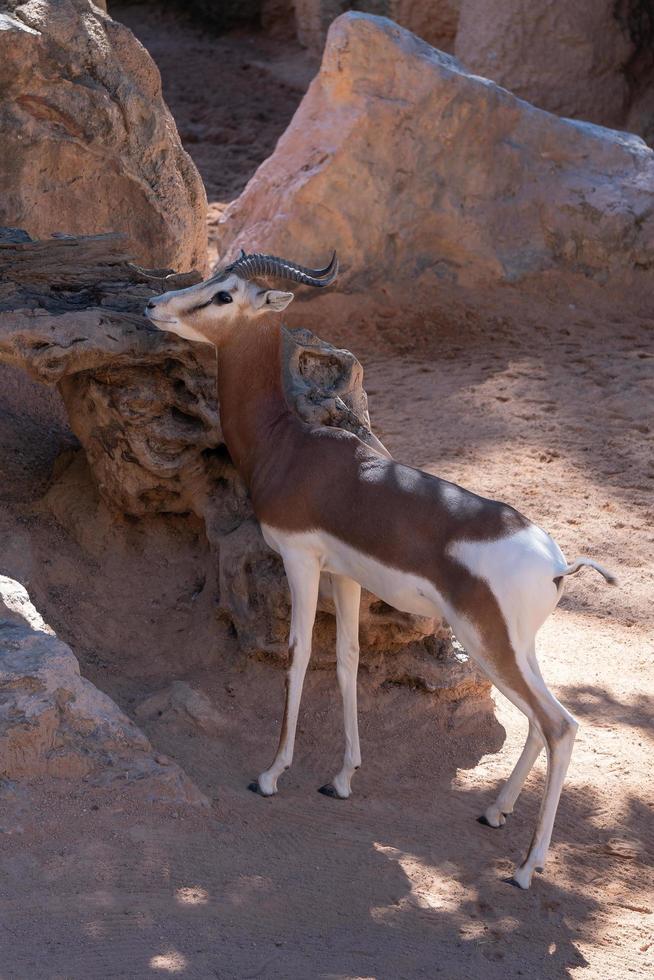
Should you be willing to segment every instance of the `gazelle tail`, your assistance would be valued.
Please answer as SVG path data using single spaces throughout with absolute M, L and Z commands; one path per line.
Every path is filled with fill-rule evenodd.
M 563 576 L 571 575 L 577 573 L 582 567 L 586 566 L 591 567 L 601 574 L 608 584 L 615 586 L 618 584 L 617 578 L 610 572 L 601 565 L 590 558 L 580 557 L 566 567 L 560 574 Z

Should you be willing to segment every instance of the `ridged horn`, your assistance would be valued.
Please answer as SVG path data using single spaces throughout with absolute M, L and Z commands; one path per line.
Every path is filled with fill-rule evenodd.
M 336 278 L 338 271 L 338 263 L 335 250 L 328 265 L 322 269 L 312 269 L 279 257 L 260 253 L 247 254 L 241 249 L 241 255 L 224 270 L 224 274 L 231 273 L 246 279 L 262 276 L 298 282 L 304 284 L 319 287 L 330 285 Z

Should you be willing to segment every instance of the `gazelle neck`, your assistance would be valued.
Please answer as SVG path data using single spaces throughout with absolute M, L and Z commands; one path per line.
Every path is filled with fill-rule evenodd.
M 280 427 L 290 424 L 294 418 L 287 401 L 283 388 L 281 362 L 281 327 L 277 320 L 245 319 L 231 330 L 229 336 L 218 346 L 218 388 L 221 423 L 226 444 L 233 462 L 246 484 L 251 485 L 255 469 L 273 453 Z

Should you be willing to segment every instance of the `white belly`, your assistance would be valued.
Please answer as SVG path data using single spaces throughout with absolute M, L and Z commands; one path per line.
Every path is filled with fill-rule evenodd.
M 323 571 L 352 578 L 388 604 L 401 611 L 427 617 L 448 617 L 447 605 L 433 584 L 423 577 L 391 567 L 322 531 L 290 533 L 262 524 L 262 532 L 267 544 L 284 557 L 300 549 L 315 555 Z
M 552 579 L 565 568 L 565 559 L 553 539 L 538 527 L 532 525 L 506 538 L 490 541 L 456 541 L 450 545 L 449 554 L 474 576 L 487 582 L 498 603 L 515 650 L 528 647 L 539 628 L 558 603 L 558 592 Z M 422 576 L 389 566 L 320 530 L 292 534 L 262 524 L 262 532 L 268 545 L 280 553 L 286 562 L 299 553 L 313 554 L 323 571 L 352 578 L 369 591 L 398 610 L 422 616 L 444 618 L 470 654 L 478 660 L 484 645 L 474 622 L 450 605 L 432 582 Z

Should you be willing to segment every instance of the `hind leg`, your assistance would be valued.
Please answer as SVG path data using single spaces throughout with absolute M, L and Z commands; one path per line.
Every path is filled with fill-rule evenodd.
M 524 861 L 514 873 L 514 880 L 521 888 L 529 888 L 534 870 L 543 870 L 550 844 L 554 822 L 563 785 L 571 757 L 578 726 L 577 722 L 543 685 L 546 710 L 541 712 L 540 726 L 543 731 L 547 752 L 548 762 L 546 786 L 535 830 L 527 856 Z
M 507 670 L 508 654 L 501 669 L 498 664 L 489 669 L 488 660 L 484 663 L 495 686 L 517 707 L 526 715 L 530 725 L 530 736 L 534 729 L 547 749 L 547 773 L 546 786 L 535 830 L 527 856 L 514 873 L 514 882 L 524 889 L 529 888 L 533 872 L 544 867 L 561 792 L 570 759 L 578 725 L 575 720 L 547 689 L 533 656 L 529 653 L 523 660 L 513 656 L 514 664 Z M 514 803 L 528 771 L 527 766 L 537 745 L 536 738 L 528 736 L 527 743 L 513 773 L 495 805 L 499 811 L 501 805 Z
M 529 774 L 544 745 L 543 737 L 534 722 L 530 720 L 527 738 L 521 754 L 510 776 L 502 788 L 495 803 L 489 806 L 480 820 L 490 826 L 496 828 L 505 825 L 505 816 L 513 812 L 514 806 Z M 535 645 L 532 644 L 528 657 L 530 667 L 545 687 L 535 653 Z
M 525 781 L 544 745 L 543 739 L 534 723 L 530 720 L 527 738 L 521 754 L 510 776 L 502 788 L 494 804 L 488 806 L 480 820 L 492 827 L 496 828 L 504 825 L 506 815 L 511 814 Z

